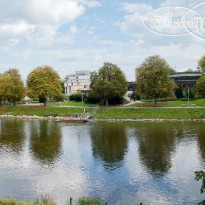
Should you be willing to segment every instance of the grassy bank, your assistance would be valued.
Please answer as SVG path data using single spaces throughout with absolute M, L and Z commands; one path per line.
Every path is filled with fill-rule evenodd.
M 158 102 L 158 107 L 187 107 L 188 105 L 188 101 L 177 100 L 175 101 L 170 101 L 162 102 Z M 205 99 L 197 99 L 195 100 L 190 100 L 189 105 L 193 107 L 194 106 L 205 106 Z M 152 107 L 154 106 L 154 102 L 143 102 L 141 103 L 137 103 L 132 105 L 132 106 L 139 107 Z
M 70 101 L 63 101 L 65 102 L 60 102 L 56 103 L 58 102 L 52 103 L 49 104 L 51 105 L 55 105 L 70 106 L 81 106 L 84 107 L 82 106 L 87 107 L 94 107 L 99 105 L 100 104 L 95 104 L 86 102 L 82 102 Z
M 48 199 L 47 197 L 36 201 L 37 202 L 21 201 L 14 199 L 1 199 L 0 197 L 0 205 L 57 205 L 57 204 L 53 199 L 49 197 Z M 85 197 L 83 197 L 78 200 L 77 205 L 101 205 L 101 202 L 99 200 Z
M 48 200 L 46 198 L 45 202 L 44 199 L 39 201 L 38 199 L 36 202 L 22 201 L 14 199 L 1 199 L 0 197 L 0 205 L 57 205 L 57 203 L 55 203 L 52 199 Z
M 182 108 L 175 109 L 171 108 L 170 109 L 156 108 L 144 108 L 140 109 L 130 108 L 124 109 L 126 108 L 104 108 L 97 112 L 96 116 L 95 117 L 99 119 L 201 119 L 205 118 L 205 109 L 193 109 L 195 108 L 190 109 Z
M 9 106 L 1 106 L 0 109 L 0 115 L 22 115 L 33 116 L 33 115 L 46 117 L 49 116 L 58 116 L 69 113 L 81 113 L 85 110 L 82 108 L 57 107 L 49 106 L 45 107 L 41 106 L 15 106 L 17 107 Z
M 94 117 L 100 119 L 205 119 L 205 108 L 150 108 L 101 108 Z M 42 106 L 18 106 L 14 107 L 10 106 L 0 106 L 0 115 L 22 115 L 33 116 L 33 115 L 46 117 L 49 116 L 58 116 L 69 113 L 82 113 L 84 110 L 84 108 L 57 107 L 51 106 L 44 107 Z M 87 112 L 90 112 L 91 109 L 86 109 Z

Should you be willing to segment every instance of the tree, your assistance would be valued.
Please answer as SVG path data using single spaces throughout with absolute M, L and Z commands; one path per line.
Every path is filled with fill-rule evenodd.
M 18 70 L 16 69 L 10 69 L 4 73 L 0 78 L 0 95 L 2 99 L 11 101 L 14 106 L 16 105 L 16 102 L 21 100 L 25 95 L 25 91 L 24 84 L 22 80 Z
M 191 88 L 187 88 L 185 92 L 186 97 L 189 98 L 187 97 L 191 98 L 194 98 L 196 94 L 195 89 L 194 87 L 189 87 Z
M 0 102 L 4 101 L 5 99 L 5 94 L 7 86 L 8 78 L 9 77 L 2 74 L 0 74 Z
M 91 94 L 95 96 L 100 98 L 106 102 L 107 107 L 109 103 L 109 99 L 117 97 L 122 97 L 126 94 L 127 88 L 127 82 L 124 74 L 118 66 L 111 63 L 104 63 L 104 66 L 100 68 L 98 72 L 93 72 L 91 75 L 91 87 L 92 91 Z
M 205 97 L 205 76 L 203 76 L 199 78 L 196 84 L 196 87 L 197 93 L 203 97 Z
M 62 97 L 62 93 L 61 80 L 57 72 L 52 69 L 54 68 L 47 66 L 41 66 L 43 67 L 38 67 L 36 68 L 28 75 L 27 82 L 28 91 L 27 92 L 29 97 L 38 97 L 42 99 L 44 104 L 45 107 L 46 105 L 48 97 L 49 98 L 55 98 Z
M 194 72 L 194 70 L 190 68 L 189 68 L 184 72 Z
M 173 90 L 176 86 L 173 80 L 169 78 L 170 71 L 171 69 L 166 61 L 156 54 L 155 56 L 151 56 L 146 59 L 143 63 L 137 70 L 137 89 L 140 94 L 145 97 L 153 98 L 155 102 L 155 106 L 157 106 L 157 99 L 159 98 L 166 97 L 172 94 Z
M 177 87 L 175 91 L 175 95 L 177 98 L 178 99 L 183 98 L 183 91 L 181 87 Z
M 205 55 L 203 55 L 198 61 L 198 69 L 202 72 L 200 73 L 205 73 Z

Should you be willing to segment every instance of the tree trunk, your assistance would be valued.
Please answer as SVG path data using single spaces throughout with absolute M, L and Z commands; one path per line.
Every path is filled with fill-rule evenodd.
M 47 98 L 44 98 L 43 101 L 45 107 L 47 104 Z
M 155 107 L 157 107 L 158 103 L 157 105 L 157 97 L 156 99 L 155 97 L 154 102 Z
M 109 105 L 109 102 L 107 98 L 105 101 L 106 101 L 106 107 L 110 106 Z
M 13 101 L 13 106 L 16 106 L 16 101 Z

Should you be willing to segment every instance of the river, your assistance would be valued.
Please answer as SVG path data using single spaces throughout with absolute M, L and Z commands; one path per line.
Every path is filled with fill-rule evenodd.
M 33 200 L 42 194 L 49 194 L 60 204 L 66 204 L 70 197 L 73 197 L 74 203 L 79 197 L 86 196 L 98 198 L 108 202 L 108 204 L 129 205 L 142 204 L 196 204 L 205 198 L 200 192 L 201 183 L 194 180 L 194 172 L 198 170 L 204 170 L 205 166 L 205 124 L 201 123 L 163 123 L 159 122 L 149 123 L 124 123 L 120 122 L 116 123 L 96 122 L 84 124 L 64 124 L 56 122 L 3 119 L 0 122 L 0 196 L 5 198 L 12 197 L 19 199 Z

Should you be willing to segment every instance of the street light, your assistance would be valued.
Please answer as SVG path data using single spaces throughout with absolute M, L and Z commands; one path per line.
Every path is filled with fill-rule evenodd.
M 188 108 L 190 104 L 190 93 L 189 84 L 188 86 Z
M 84 101 L 84 95 L 83 91 L 81 91 L 82 97 L 82 104 Z

